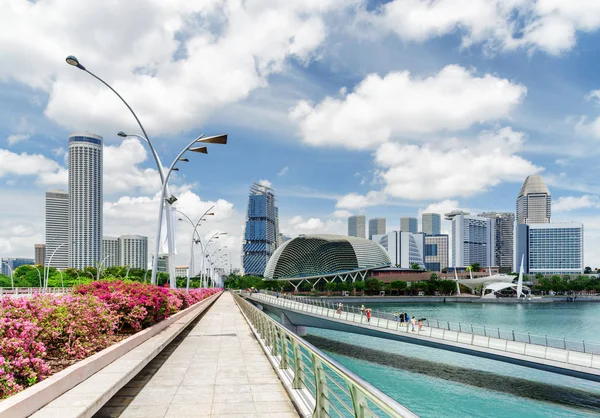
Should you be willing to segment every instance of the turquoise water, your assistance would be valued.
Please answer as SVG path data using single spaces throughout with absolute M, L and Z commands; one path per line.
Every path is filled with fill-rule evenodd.
M 309 328 L 308 340 L 367 381 L 423 417 L 583 417 L 600 416 L 600 384 L 583 380 L 486 359 L 393 341 L 334 331 Z M 567 303 L 512 305 L 469 303 L 471 304 L 435 304 L 413 304 L 402 306 L 391 304 L 370 304 L 370 308 L 390 311 L 406 311 L 412 316 L 442 319 L 465 324 L 473 323 L 492 327 L 558 337 L 600 342 L 600 303 Z

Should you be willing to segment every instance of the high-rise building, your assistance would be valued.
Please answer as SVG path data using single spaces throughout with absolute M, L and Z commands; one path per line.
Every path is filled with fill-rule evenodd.
M 168 254 L 161 253 L 163 254 L 159 254 L 158 258 L 157 267 L 157 271 L 160 272 L 168 273 L 168 261 L 169 257 Z
M 449 236 L 446 234 L 438 234 L 434 235 L 426 234 L 425 238 L 424 263 L 426 269 L 431 271 L 440 272 L 444 269 L 447 269 L 448 265 Z
M 262 276 L 270 257 L 279 245 L 279 232 L 278 211 L 276 199 L 273 189 L 264 185 L 254 183 L 250 189 L 242 252 L 243 258 L 243 267 L 246 275 Z
M 348 217 L 348 235 L 351 236 L 366 238 L 366 233 L 365 229 L 366 227 L 366 217 L 363 215 L 356 215 Z
M 45 224 L 46 256 L 44 265 L 60 269 L 65 269 L 69 267 L 69 194 L 65 191 L 61 190 L 51 191 L 46 193 L 45 209 Z
M 488 218 L 460 214 L 458 215 L 450 213 L 445 216 L 452 218 L 452 241 L 453 245 L 452 258 L 452 264 L 456 267 L 465 267 L 476 263 L 482 267 L 495 265 L 494 244 L 495 246 L 495 222 Z
M 123 266 L 128 266 L 135 269 L 147 269 L 148 262 L 147 258 L 148 250 L 148 237 L 137 235 L 125 235 L 118 238 L 120 252 L 119 263 Z
M 14 270 L 23 265 L 34 265 L 34 259 L 28 258 L 0 258 L 0 264 L 2 265 L 1 269 L 1 273 L 6 276 L 10 276 L 10 272 Z
M 418 222 L 417 218 L 413 217 L 401 217 L 400 220 L 400 231 L 405 232 L 409 232 L 415 234 L 417 233 L 418 229 Z
M 551 196 L 549 190 L 543 181 L 540 175 L 530 175 L 525 180 L 518 196 L 516 204 L 517 214 L 517 224 L 549 223 L 551 218 Z
M 35 244 L 34 247 L 34 254 L 35 264 L 44 266 L 45 265 L 46 255 L 46 245 L 44 244 Z
M 514 228 L 515 214 L 507 212 L 502 213 L 490 212 L 486 212 L 479 215 L 481 217 L 492 219 L 495 223 L 495 242 L 494 246 L 495 260 L 501 273 L 509 273 L 518 270 L 513 268 Z
M 384 218 L 375 218 L 369 220 L 369 239 L 372 239 L 373 235 L 381 235 L 386 233 L 386 219 Z
M 188 266 L 175 266 L 175 276 L 178 277 L 187 277 L 189 268 Z
M 80 269 L 90 266 L 94 266 L 101 262 L 102 248 L 103 214 L 103 188 L 102 184 L 103 166 L 103 152 L 102 137 L 92 134 L 75 134 L 69 136 L 69 177 L 69 267 Z
M 524 259 L 524 273 L 529 274 L 535 274 L 539 273 L 548 275 L 581 274 L 584 269 L 584 256 L 583 223 L 549 223 L 517 224 L 516 255 L 516 269 L 520 269 L 521 260 Z
M 103 267 L 106 268 L 116 266 L 120 266 L 125 265 L 120 262 L 121 251 L 120 253 L 119 237 L 113 237 L 105 236 L 102 240 L 102 253 Z
M 380 244 L 388 253 L 392 266 L 409 269 L 413 263 L 418 264 L 421 269 L 425 269 L 423 254 L 425 245 L 425 234 L 421 233 L 411 233 L 399 231 L 392 231 L 388 233 L 379 235 L 373 235 L 372 240 Z
M 422 232 L 423 232 L 429 235 L 439 235 L 441 232 L 441 218 L 440 214 L 434 213 L 422 213 Z

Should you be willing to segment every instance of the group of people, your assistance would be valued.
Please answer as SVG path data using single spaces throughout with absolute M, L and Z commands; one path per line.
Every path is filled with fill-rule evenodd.
M 365 315 L 367 319 L 368 324 L 369 323 L 371 318 L 372 312 L 371 308 L 365 308 L 365 306 L 363 305 L 361 305 L 361 315 Z
M 418 319 L 414 316 L 412 317 L 405 312 L 401 313 L 400 314 L 397 310 L 394 314 L 394 319 L 397 323 L 398 321 L 402 324 L 406 324 L 407 328 L 409 325 L 412 327 L 411 331 L 415 331 L 415 327 L 418 327 L 418 331 L 422 330 L 423 324 L 423 319 Z

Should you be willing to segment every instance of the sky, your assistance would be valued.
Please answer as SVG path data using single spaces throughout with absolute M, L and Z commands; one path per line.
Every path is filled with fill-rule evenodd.
M 218 231 L 228 232 L 219 241 L 230 254 L 231 266 L 239 268 L 242 233 L 249 187 L 253 181 L 269 183 L 277 193 L 281 231 L 288 236 L 315 233 L 347 233 L 347 216 L 386 217 L 388 230 L 398 229 L 400 217 L 462 209 L 474 214 L 486 211 L 514 211 L 517 194 L 527 174 L 541 174 L 552 194 L 552 220 L 584 222 L 585 266 L 600 267 L 600 171 L 597 167 L 600 131 L 600 2 L 596 0 L 302 0 L 169 0 L 85 0 L 3 0 L 0 7 L 0 257 L 33 257 L 33 245 L 44 242 L 45 191 L 67 188 L 67 136 L 75 131 L 97 133 L 104 138 L 104 235 L 146 234 L 153 245 L 158 207 L 159 176 L 147 146 L 135 138 L 120 139 L 116 132 L 141 133 L 131 114 L 111 91 L 86 73 L 66 64 L 65 57 L 74 54 L 86 68 L 111 84 L 136 111 L 166 167 L 195 136 L 228 133 L 229 144 L 210 146 L 208 155 L 190 155 L 171 182 L 177 208 L 195 220 L 212 205 L 215 214 L 202 223 L 201 232 L 206 238 Z M 177 264 L 188 264 L 192 229 L 188 223 L 177 222 Z

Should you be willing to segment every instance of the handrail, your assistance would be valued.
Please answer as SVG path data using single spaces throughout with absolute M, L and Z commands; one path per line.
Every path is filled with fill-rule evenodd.
M 3 296 L 32 295 L 37 293 L 44 294 L 58 294 L 69 293 L 72 291 L 72 287 L 67 287 L 63 288 L 59 287 L 55 288 L 47 287 L 49 288 L 31 287 L 22 287 L 8 288 L 0 287 L 0 297 Z
M 600 369 L 600 354 L 595 351 L 599 346 L 595 344 L 584 343 L 585 352 L 566 348 L 538 344 L 528 341 L 518 341 L 514 339 L 505 339 L 493 337 L 489 335 L 485 336 L 466 331 L 432 327 L 411 326 L 412 325 L 384 317 L 372 315 L 370 321 L 355 307 L 349 306 L 342 312 L 338 313 L 327 301 L 313 300 L 297 301 L 289 297 L 276 297 L 262 293 L 260 294 L 252 294 L 252 297 L 275 305 L 279 305 L 302 312 L 329 317 L 337 321 L 344 321 L 377 328 L 382 328 L 388 332 L 398 332 L 419 337 L 424 337 L 456 343 L 470 345 L 474 347 L 501 351 L 512 354 L 524 355 L 536 358 L 596 369 Z
M 337 362 L 303 339 L 299 337 L 237 294 L 233 294 L 235 300 L 249 322 L 261 337 L 265 346 L 270 347 L 272 356 L 278 360 L 280 369 L 290 369 L 293 373 L 293 390 L 308 389 L 314 398 L 314 408 L 313 417 L 345 417 L 352 416 L 357 418 L 386 417 L 398 418 L 403 417 L 412 418 L 418 416 Z

